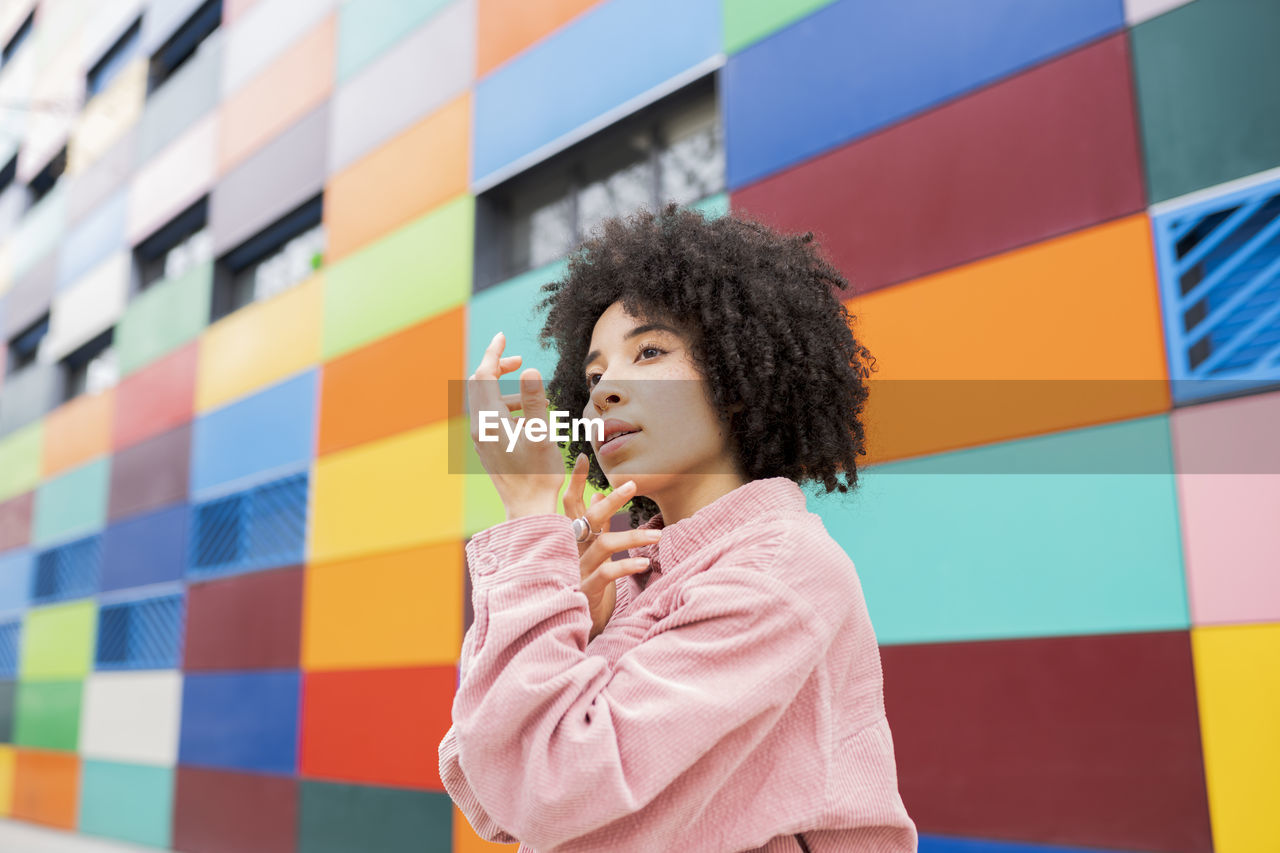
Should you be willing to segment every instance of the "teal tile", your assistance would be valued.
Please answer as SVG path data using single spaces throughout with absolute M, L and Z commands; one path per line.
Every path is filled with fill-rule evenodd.
M 809 508 L 821 516 L 828 530 L 854 561 L 879 642 L 891 644 L 1185 629 L 1189 623 L 1174 473 L 1106 473 L 1110 471 L 1160 471 L 1160 461 L 1172 458 L 1167 415 L 1020 440 L 862 469 L 853 495 L 819 495 L 810 487 Z M 1095 462 L 1088 473 L 1013 473 L 1019 470 L 1045 472 L 1059 459 L 1098 459 L 1096 447 L 1149 448 L 1150 460 Z
M 95 532 L 105 527 L 109 492 L 110 456 L 103 456 L 46 482 L 36 490 L 32 532 L 32 545 L 39 546 Z
M 84 834 L 100 836 L 131 843 L 163 848 L 170 847 L 174 788 L 174 768 L 86 760 L 82 763 L 78 829 Z
M 346 853 L 357 850 L 376 851 L 383 853 L 425 853 L 429 851 L 448 853 L 452 850 L 452 805 L 447 795 L 437 792 L 317 782 L 304 780 L 300 787 L 298 850 L 302 853 Z

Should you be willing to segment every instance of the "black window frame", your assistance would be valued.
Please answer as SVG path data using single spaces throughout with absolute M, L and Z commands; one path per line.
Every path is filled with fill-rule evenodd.
M 32 178 L 28 185 L 30 196 L 29 206 L 34 206 L 46 197 L 65 173 L 67 165 L 67 147 L 65 144 L 60 151 Z
M 87 392 L 87 368 L 99 356 L 114 346 L 114 325 L 100 333 L 63 358 L 59 363 L 61 378 L 60 398 L 62 402 L 67 402 Z M 84 387 L 77 387 L 83 371 Z
M 713 71 L 658 99 L 532 167 L 477 194 L 472 291 L 476 293 L 542 266 L 542 264 L 518 264 L 512 254 L 517 219 L 514 211 L 524 201 L 542 192 L 548 199 L 563 199 L 571 209 L 573 226 L 572 247 L 576 247 L 586 236 L 580 203 L 581 192 L 600 177 L 592 174 L 602 161 L 615 155 L 627 140 L 643 133 L 646 139 L 651 191 L 645 204 L 652 210 L 663 204 L 661 170 L 658 162 L 666 149 L 660 130 L 669 119 L 709 99 L 715 111 L 721 157 L 725 155 L 723 117 L 720 106 L 722 86 L 718 72 Z M 727 175 L 722 171 L 719 186 L 704 197 L 727 191 Z
M 0 69 L 5 66 L 30 35 L 33 28 L 36 11 L 34 7 L 20 26 L 15 31 L 13 35 L 0 50 Z
M 168 252 L 191 236 L 208 227 L 209 196 L 206 194 L 186 208 L 136 246 L 133 251 L 134 272 L 136 284 L 135 293 L 140 293 L 165 280 L 163 266 Z M 151 277 L 152 265 L 157 263 L 161 265 L 160 276 Z
M 0 169 L 0 194 L 3 194 L 10 186 L 14 185 L 16 178 L 16 169 L 18 156 L 16 152 L 4 167 Z
M 106 89 L 119 73 L 119 69 L 103 79 L 103 73 L 107 66 L 130 46 L 131 42 L 140 42 L 142 17 L 138 16 L 133 22 L 121 35 L 86 72 L 86 100 L 91 99 Z
M 152 55 L 149 60 L 147 92 L 148 96 L 162 86 L 195 55 L 204 41 L 220 27 L 223 13 L 223 0 L 206 0 Z
M 210 323 L 216 322 L 255 301 L 238 300 L 235 290 L 237 280 L 240 274 L 278 252 L 293 239 L 324 223 L 323 213 L 324 195 L 323 190 L 293 208 L 264 228 L 215 260 L 215 274 L 210 310 Z
M 47 312 L 7 341 L 6 376 L 12 376 L 35 364 L 37 360 L 40 346 L 49 331 L 51 315 Z

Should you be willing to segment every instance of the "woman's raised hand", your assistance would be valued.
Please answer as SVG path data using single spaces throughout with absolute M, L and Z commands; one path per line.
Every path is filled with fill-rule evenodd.
M 589 508 L 585 508 L 585 493 L 588 459 L 581 453 L 576 461 L 563 501 L 565 515 L 574 519 L 585 516 L 592 531 L 603 531 L 578 544 L 580 558 L 581 590 L 587 597 L 593 625 L 588 639 L 594 639 L 606 626 L 616 606 L 616 580 L 624 575 L 638 573 L 648 568 L 649 560 L 643 557 L 611 560 L 612 553 L 658 542 L 661 537 L 661 530 L 631 530 L 614 532 L 607 529 L 611 518 L 635 493 L 635 481 L 628 481 L 608 495 L 593 494 Z
M 556 442 L 531 440 L 522 431 L 510 451 L 506 441 L 481 441 L 481 412 L 494 412 L 491 423 L 510 421 L 513 410 L 523 409 L 525 420 L 548 420 L 548 403 L 541 377 L 536 369 L 529 368 L 520 375 L 520 395 L 501 395 L 498 385 L 499 376 L 517 370 L 522 360 L 520 356 L 501 357 L 506 338 L 500 331 L 486 348 L 480 364 L 468 380 L 467 392 L 472 438 L 481 461 L 506 507 L 508 520 L 528 515 L 554 513 L 557 496 L 565 479 L 563 456 Z

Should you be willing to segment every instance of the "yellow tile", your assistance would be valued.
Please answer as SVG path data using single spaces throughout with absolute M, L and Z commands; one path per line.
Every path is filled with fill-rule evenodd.
M 463 476 L 448 474 L 448 421 L 443 421 L 317 459 L 313 479 L 310 560 L 315 563 L 338 560 L 424 544 L 456 540 L 462 537 L 463 501 Z
M 348 561 L 308 566 L 304 600 L 303 665 L 306 670 L 344 669 L 453 664 L 459 657 L 463 630 L 464 584 L 463 546 L 461 540 L 406 550 L 394 551 Z
M 196 396 L 196 410 L 202 413 L 319 363 L 323 317 L 323 275 L 318 273 L 297 286 L 270 299 L 244 307 L 209 327 L 200 340 Z
M 1280 623 L 1193 628 L 1191 634 L 1214 848 L 1217 853 L 1259 853 L 1273 849 L 1280 836 L 1280 707 Z
M 0 745 L 0 816 L 6 817 L 11 815 L 16 758 L 13 747 L 8 745 Z

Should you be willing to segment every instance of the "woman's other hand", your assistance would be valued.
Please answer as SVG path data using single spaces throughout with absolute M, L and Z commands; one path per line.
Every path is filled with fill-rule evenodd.
M 592 620 L 589 641 L 601 633 L 611 617 L 616 605 L 616 580 L 624 575 L 642 572 L 648 568 L 649 560 L 643 557 L 612 560 L 611 555 L 620 551 L 656 543 L 661 539 L 661 530 L 631 530 L 614 532 L 608 530 L 610 519 L 635 494 L 635 484 L 630 480 L 608 495 L 593 494 L 589 508 L 585 508 L 585 490 L 588 467 L 586 455 L 580 454 L 575 464 L 563 502 L 565 514 L 572 519 L 585 516 L 592 531 L 603 531 L 578 544 L 580 558 L 581 590 L 587 597 Z

